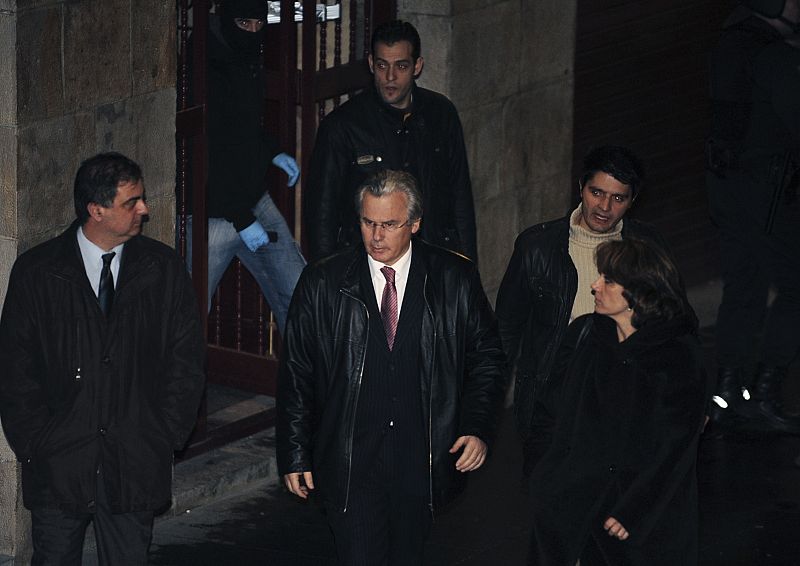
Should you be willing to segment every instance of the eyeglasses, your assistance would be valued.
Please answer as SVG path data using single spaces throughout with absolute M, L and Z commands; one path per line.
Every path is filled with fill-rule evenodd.
M 360 221 L 363 226 L 370 230 L 373 230 L 377 228 L 381 228 L 388 232 L 394 232 L 399 229 L 411 223 L 409 219 L 403 222 L 392 221 L 382 222 L 375 222 L 366 218 L 361 217 Z

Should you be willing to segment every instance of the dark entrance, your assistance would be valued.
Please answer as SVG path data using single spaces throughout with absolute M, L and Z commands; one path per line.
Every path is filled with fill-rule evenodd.
M 370 82 L 366 59 L 373 27 L 395 16 L 395 0 L 296 1 L 270 1 L 267 37 L 265 47 L 267 127 L 279 138 L 283 151 L 295 155 L 301 167 L 301 181 L 295 189 L 287 189 L 273 167 L 265 186 L 302 245 L 302 228 L 299 217 L 302 188 L 319 119 Z M 208 391 L 186 457 L 271 425 L 275 417 L 270 397 L 275 395 L 281 340 L 269 307 L 253 278 L 238 260 L 233 260 L 214 296 L 206 323 L 208 339 Z M 210 13 L 217 8 L 212 0 L 178 0 L 178 63 L 176 134 L 177 156 L 176 194 L 177 198 L 177 242 L 179 251 L 186 256 L 187 217 L 205 218 L 206 140 L 205 73 L 205 37 Z M 195 221 L 192 227 L 194 284 L 203 313 L 207 310 L 207 223 Z M 186 204 L 191 193 L 192 211 Z
M 703 149 L 709 126 L 707 53 L 717 40 L 722 22 L 735 3 L 729 0 L 578 0 L 575 66 L 574 132 L 574 155 L 573 178 L 578 179 L 583 156 L 591 147 L 610 143 L 628 145 L 641 155 L 647 167 L 646 187 L 632 210 L 633 215 L 656 225 L 672 246 L 688 284 L 704 282 L 718 274 L 716 234 L 707 212 Z

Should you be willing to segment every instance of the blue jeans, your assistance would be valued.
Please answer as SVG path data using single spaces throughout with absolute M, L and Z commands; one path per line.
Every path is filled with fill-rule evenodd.
M 233 258 L 238 257 L 260 286 L 263 294 L 272 311 L 281 333 L 284 331 L 289 305 L 295 286 L 306 263 L 282 215 L 266 192 L 253 209 L 253 213 L 266 231 L 273 231 L 277 233 L 278 239 L 251 252 L 240 238 L 232 223 L 222 218 L 210 218 L 208 224 L 208 308 L 210 309 L 212 297 L 225 271 Z M 187 262 L 191 273 L 192 241 L 192 219 L 190 215 L 187 219 Z

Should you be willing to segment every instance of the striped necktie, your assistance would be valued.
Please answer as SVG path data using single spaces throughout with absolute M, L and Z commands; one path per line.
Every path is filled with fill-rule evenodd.
M 381 305 L 381 317 L 383 321 L 389 349 L 391 351 L 394 343 L 398 321 L 398 304 L 397 289 L 395 283 L 395 270 L 388 266 L 384 266 L 381 271 L 386 279 L 386 284 L 384 288 Z

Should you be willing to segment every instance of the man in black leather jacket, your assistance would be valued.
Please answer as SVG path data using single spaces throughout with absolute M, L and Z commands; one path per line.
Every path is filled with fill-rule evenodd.
M 617 146 L 602 146 L 591 151 L 584 160 L 584 171 L 579 182 L 581 204 L 569 216 L 529 227 L 518 236 L 513 254 L 498 292 L 496 308 L 504 350 L 516 373 L 514 406 L 517 428 L 524 442 L 525 459 L 523 473 L 528 476 L 550 439 L 545 424 L 554 417 L 553 388 L 548 383 L 555 356 L 571 320 L 595 310 L 589 284 L 598 277 L 593 256 L 595 247 L 608 239 L 638 238 L 666 249 L 666 241 L 650 226 L 632 219 L 623 219 L 639 192 L 643 176 L 641 162 L 629 149 Z
M 393 21 L 378 27 L 373 34 L 369 62 L 375 85 L 353 98 L 327 116 L 320 124 L 312 157 L 308 185 L 305 189 L 303 206 L 310 258 L 317 259 L 360 240 L 352 204 L 353 196 L 363 181 L 382 169 L 402 170 L 412 174 L 418 180 L 426 215 L 421 227 L 421 238 L 477 260 L 476 228 L 469 171 L 461 124 L 455 107 L 444 95 L 416 86 L 414 80 L 422 71 L 423 59 L 420 55 L 420 38 L 413 26 L 407 22 Z
M 363 246 L 352 247 L 310 265 L 302 275 L 290 307 L 278 386 L 277 456 L 279 469 L 290 491 L 305 499 L 312 489 L 322 497 L 342 564 L 419 564 L 433 512 L 462 490 L 466 473 L 482 466 L 492 432 L 495 406 L 505 365 L 496 323 L 473 262 L 447 250 L 410 238 L 419 231 L 422 210 L 420 195 L 410 174 L 385 170 L 367 182 L 359 192 Z

